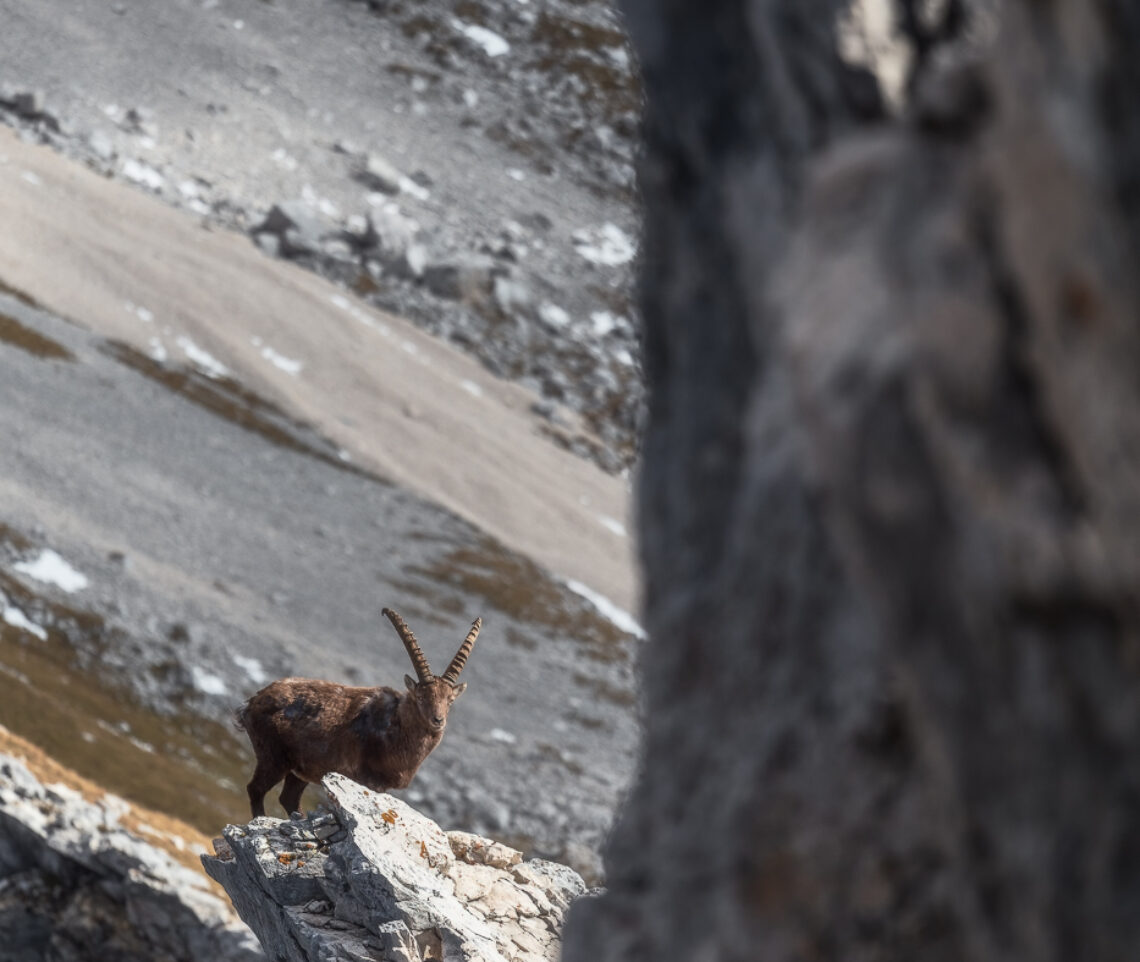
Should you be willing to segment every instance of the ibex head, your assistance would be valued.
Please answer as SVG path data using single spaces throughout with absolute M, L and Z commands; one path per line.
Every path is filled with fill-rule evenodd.
M 408 696 L 416 707 L 426 727 L 433 732 L 442 732 L 446 724 L 447 716 L 452 704 L 466 688 L 466 683 L 458 684 L 458 677 L 467 661 L 481 628 L 481 618 L 476 619 L 462 644 L 443 675 L 435 676 L 409 627 L 397 613 L 385 607 L 382 613 L 389 618 L 407 650 L 417 674 L 418 680 L 405 674 L 405 680 L 408 690 Z

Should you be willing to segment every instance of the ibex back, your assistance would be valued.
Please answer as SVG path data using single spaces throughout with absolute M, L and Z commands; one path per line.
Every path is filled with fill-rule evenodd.
M 407 787 L 425 758 L 441 741 L 450 707 L 467 686 L 457 681 L 479 633 L 482 619 L 477 619 L 443 676 L 434 676 L 412 632 L 398 614 L 386 607 L 382 613 L 389 618 L 407 649 L 419 681 L 405 675 L 406 691 L 385 687 L 353 687 L 322 680 L 291 678 L 276 680 L 253 695 L 236 713 L 237 724 L 248 733 L 256 758 L 256 768 L 247 787 L 253 817 L 265 815 L 264 798 L 269 789 L 284 778 L 280 801 L 287 814 L 298 811 L 306 783 L 317 782 L 330 771 L 343 774 L 376 791 Z

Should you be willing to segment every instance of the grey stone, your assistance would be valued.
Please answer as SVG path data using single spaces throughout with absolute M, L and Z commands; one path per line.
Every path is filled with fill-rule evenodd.
M 383 157 L 372 153 L 366 155 L 362 169 L 357 173 L 357 180 L 371 189 L 388 194 L 398 194 L 401 189 L 402 173 Z
M 428 264 L 423 271 L 423 280 L 428 289 L 437 296 L 448 299 L 469 302 L 484 298 L 490 291 L 492 280 L 492 262 L 487 258 L 476 255 Z
M 553 400 L 547 399 L 541 399 L 532 403 L 530 407 L 531 412 L 549 421 L 554 425 L 565 428 L 572 428 L 573 424 L 564 407 Z
M 280 255 L 282 246 L 281 238 L 275 234 L 265 233 L 258 233 L 254 235 L 258 247 L 266 254 L 271 257 L 276 257 Z
M 422 278 L 427 264 L 428 255 L 426 247 L 421 244 L 413 243 L 406 248 L 400 262 L 402 269 L 406 271 L 407 275 L 414 278 Z
M 492 292 L 496 304 L 504 314 L 515 315 L 529 312 L 533 306 L 534 298 L 531 289 L 522 281 L 516 278 L 499 276 L 494 278 Z
M 82 944 L 85 958 L 118 959 L 125 944 L 137 947 L 131 958 L 150 958 L 184 962 L 205 958 L 220 962 L 257 962 L 264 959 L 252 936 L 202 878 L 119 823 L 131 807 L 111 794 L 94 803 L 62 784 L 44 785 L 21 760 L 0 754 L 0 947 L 0 957 L 22 959 L 56 958 L 45 942 L 34 952 L 44 932 L 50 933 L 51 944 Z M 27 955 L 14 948 L 22 944 Z
M 113 142 L 108 134 L 103 131 L 93 131 L 87 136 L 87 146 L 97 158 L 104 161 L 112 161 L 116 155 L 116 150 Z
M 289 228 L 280 237 L 282 249 L 287 255 L 310 254 L 318 252 L 321 246 L 319 238 L 305 229 Z
M 320 251 L 322 238 L 329 232 L 327 223 L 303 201 L 297 200 L 275 204 L 261 223 L 252 229 L 255 237 L 264 234 L 274 235 L 280 239 L 281 252 L 287 255 Z
M 390 959 L 394 962 L 420 962 L 421 956 L 418 945 L 411 931 L 403 921 L 395 920 L 380 924 L 376 930 L 376 936 L 383 949 L 385 959 Z
M 147 108 L 131 107 L 125 112 L 121 125 L 124 130 L 137 135 L 153 137 L 157 136 L 157 127 L 154 121 L 153 111 Z
M 353 215 L 346 220 L 344 234 L 352 245 L 358 249 L 367 250 L 378 246 L 381 239 L 370 214 L 363 215 Z
M 337 260 L 350 261 L 354 259 L 354 249 L 352 245 L 344 239 L 339 237 L 334 237 L 323 242 L 323 251 L 325 255 Z
M 44 94 L 38 90 L 20 91 L 15 93 L 8 102 L 14 112 L 19 116 L 26 119 L 33 119 L 42 115 L 45 111 Z

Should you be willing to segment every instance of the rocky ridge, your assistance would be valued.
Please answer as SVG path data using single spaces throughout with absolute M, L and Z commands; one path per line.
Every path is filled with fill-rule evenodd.
M 62 782 L 43 783 L 22 759 L 0 753 L 0 955 L 8 962 L 189 962 L 257 962 L 264 958 L 251 934 L 202 875 L 183 865 L 154 842 L 163 830 L 137 823 L 128 829 L 126 816 L 138 814 L 122 799 L 109 793 L 94 801 Z
M 466 962 L 535 962 L 559 957 L 561 925 L 571 901 L 587 891 L 580 877 L 567 867 L 540 859 L 522 860 L 520 853 L 499 843 L 463 832 L 447 832 L 393 796 L 371 792 L 341 775 L 329 775 L 323 784 L 332 805 L 329 811 L 287 821 L 264 817 L 243 826 L 230 825 L 215 843 L 216 854 L 201 859 L 208 873 L 227 889 L 239 913 L 255 931 L 269 957 L 282 962 L 314 962 L 333 959 L 348 962 L 414 962 L 443 959 Z

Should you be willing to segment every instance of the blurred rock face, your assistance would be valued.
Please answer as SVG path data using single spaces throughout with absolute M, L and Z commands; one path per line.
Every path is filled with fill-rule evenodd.
M 912 23 L 903 31 L 915 51 L 898 115 L 870 110 L 869 81 L 836 51 L 836 3 L 727 2 L 703 5 L 625 3 L 648 90 L 643 301 L 650 412 L 641 482 L 640 539 L 647 578 L 646 761 L 607 853 L 608 893 L 577 908 L 567 927 L 565 959 L 1057 960 L 1130 958 L 1140 934 L 1136 908 L 1140 695 L 1135 676 L 1140 489 L 1135 262 L 1140 223 L 1140 118 L 1127 91 L 1137 83 L 1140 19 L 1130 3 L 1006 3 L 997 44 L 971 60 L 951 55 L 948 36 Z

